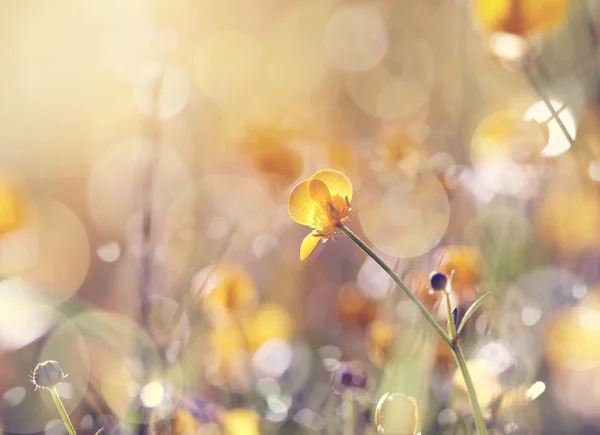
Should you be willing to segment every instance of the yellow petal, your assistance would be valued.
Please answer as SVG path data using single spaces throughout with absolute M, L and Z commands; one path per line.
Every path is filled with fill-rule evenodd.
M 317 236 L 311 233 L 305 237 L 301 245 L 300 252 L 300 260 L 302 261 L 306 259 L 314 250 L 323 237 Z
M 322 181 L 318 180 L 311 179 L 309 186 L 309 192 L 311 197 L 316 204 L 324 210 L 326 209 L 327 203 L 331 201 L 331 196 L 327 187 Z
M 312 226 L 314 213 L 316 205 L 314 201 L 311 197 L 309 191 L 310 180 L 304 180 L 295 186 L 290 195 L 288 201 L 288 213 L 293 220 L 303 225 Z
M 327 187 L 331 196 L 333 197 L 338 195 L 343 199 L 347 198 L 349 202 L 352 199 L 353 191 L 351 182 L 346 175 L 338 171 L 330 169 L 326 169 L 317 172 L 310 178 L 314 180 L 321 180 Z

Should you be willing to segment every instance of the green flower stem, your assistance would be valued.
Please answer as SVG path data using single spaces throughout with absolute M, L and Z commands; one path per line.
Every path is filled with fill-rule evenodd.
M 475 388 L 469 373 L 465 358 L 458 344 L 457 340 L 450 337 L 443 329 L 423 304 L 417 298 L 396 273 L 368 246 L 353 232 L 343 224 L 339 222 L 338 227 L 359 247 L 381 267 L 393 280 L 407 296 L 417 307 L 425 318 L 432 326 L 443 341 L 449 346 L 453 353 L 458 366 L 464 378 L 470 403 L 472 408 L 474 421 L 479 435 L 487 435 L 487 431 L 481 408 L 478 401 Z M 452 318 L 450 299 L 446 297 L 448 313 L 448 320 L 452 325 L 450 330 L 454 338 L 456 337 L 456 330 Z
M 477 398 L 476 390 L 470 375 L 464 355 L 457 342 L 453 349 L 454 356 L 458 366 L 463 376 L 467 390 L 470 404 L 473 411 L 473 416 L 476 428 L 479 435 L 487 435 L 487 430 L 483 416 L 483 414 Z
M 449 291 L 445 288 L 444 293 L 448 322 L 448 333 L 452 341 L 455 342 L 457 337 L 456 324 L 455 326 L 454 319 L 452 313 L 451 299 Z
M 352 391 L 348 389 L 342 393 L 343 412 L 342 416 L 343 422 L 343 435 L 356 435 L 355 418 L 354 396 Z
M 76 435 L 76 432 L 67 412 L 59 395 L 55 387 L 49 388 L 49 390 L 63 421 L 70 435 Z
M 559 114 L 552 104 L 551 100 L 546 93 L 545 93 L 537 79 L 533 73 L 529 65 L 525 65 L 524 70 L 529 82 L 535 90 L 538 95 L 542 100 L 546 106 L 550 113 L 552 117 L 556 122 L 567 140 L 572 147 L 574 146 L 575 142 L 571 136 Z
M 427 309 L 394 271 L 368 246 L 353 232 L 343 224 L 339 222 L 338 227 L 359 247 L 383 269 L 406 295 L 417 307 L 421 313 L 430 324 L 436 331 L 440 337 L 447 345 L 452 346 L 452 341 L 447 334 Z

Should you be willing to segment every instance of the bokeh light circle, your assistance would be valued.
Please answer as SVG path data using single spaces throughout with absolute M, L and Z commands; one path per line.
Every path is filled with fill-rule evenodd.
M 353 208 L 358 214 L 363 231 L 374 246 L 390 256 L 404 258 L 419 256 L 434 248 L 442 238 L 448 226 L 450 214 L 450 203 L 446 192 L 438 177 L 426 174 L 411 182 L 400 183 L 384 188 L 375 185 L 367 186 L 356 195 Z

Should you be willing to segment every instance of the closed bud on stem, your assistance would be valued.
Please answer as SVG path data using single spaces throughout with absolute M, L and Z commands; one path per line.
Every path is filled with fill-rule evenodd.
M 67 377 L 62 370 L 58 362 L 53 360 L 48 360 L 37 365 L 33 372 L 32 381 L 36 388 L 41 388 L 52 389 L 60 382 Z

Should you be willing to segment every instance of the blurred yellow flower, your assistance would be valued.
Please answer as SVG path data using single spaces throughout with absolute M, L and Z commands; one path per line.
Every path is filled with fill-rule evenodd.
M 458 287 L 463 286 L 475 285 L 479 282 L 480 276 L 480 253 L 478 249 L 472 246 L 456 245 L 451 245 L 438 249 L 435 256 L 435 264 L 437 264 L 438 271 L 444 273 L 449 276 L 454 270 L 453 285 L 453 289 L 456 291 Z
M 555 28 L 563 21 L 567 14 L 568 4 L 567 0 L 476 0 L 474 5 L 476 18 L 488 29 L 493 32 L 502 32 L 526 36 L 547 32 Z
M 300 251 L 300 259 L 304 260 L 312 253 L 320 241 L 330 239 L 334 234 L 337 226 L 349 216 L 351 210 L 350 203 L 353 191 L 351 182 L 345 175 L 338 171 L 328 169 L 316 172 L 310 179 L 304 180 L 295 186 L 289 197 L 288 204 L 288 211 L 291 218 L 298 223 L 311 227 L 313 231 L 303 240 Z
M 394 332 L 391 324 L 381 320 L 374 320 L 368 327 L 366 337 L 368 354 L 372 362 L 378 366 L 383 366 L 387 361 L 390 351 L 390 347 L 394 336 Z
M 221 324 L 210 331 L 207 338 L 206 352 L 204 356 L 207 368 L 207 377 L 213 385 L 224 385 L 236 390 L 245 390 L 248 385 L 248 356 L 244 337 L 238 325 L 232 323 L 228 324 Z
M 14 183 L 9 180 L 4 178 L 0 178 L 0 236 L 18 229 L 24 226 L 28 216 L 28 209 L 26 200 L 24 194 Z
M 203 308 L 212 314 L 238 314 L 248 311 L 255 306 L 258 298 L 256 287 L 252 277 L 241 267 L 235 264 L 225 264 L 212 265 L 203 271 L 203 275 L 198 278 L 200 287 L 198 295 L 199 301 Z
M 373 321 L 377 314 L 377 303 L 374 299 L 368 298 L 354 282 L 344 284 L 339 290 L 337 296 L 336 307 L 337 315 L 342 324 L 346 325 L 357 326 L 363 328 Z
M 286 309 L 279 305 L 271 303 L 266 303 L 260 305 L 254 313 L 243 320 L 243 328 L 248 347 L 254 352 L 257 348 L 265 342 L 272 339 L 288 339 L 292 336 L 293 326 L 292 320 Z
M 236 409 L 233 409 L 223 412 L 220 417 L 221 422 L 225 435 L 260 435 L 260 416 L 253 411 L 247 409 L 240 408 Z
M 250 159 L 254 167 L 267 178 L 272 187 L 278 190 L 285 188 L 295 181 L 301 175 L 303 163 L 302 158 L 299 152 L 292 148 L 289 144 L 295 137 L 293 130 L 281 128 L 273 125 L 258 125 L 248 128 L 245 136 L 241 142 L 241 149 Z

